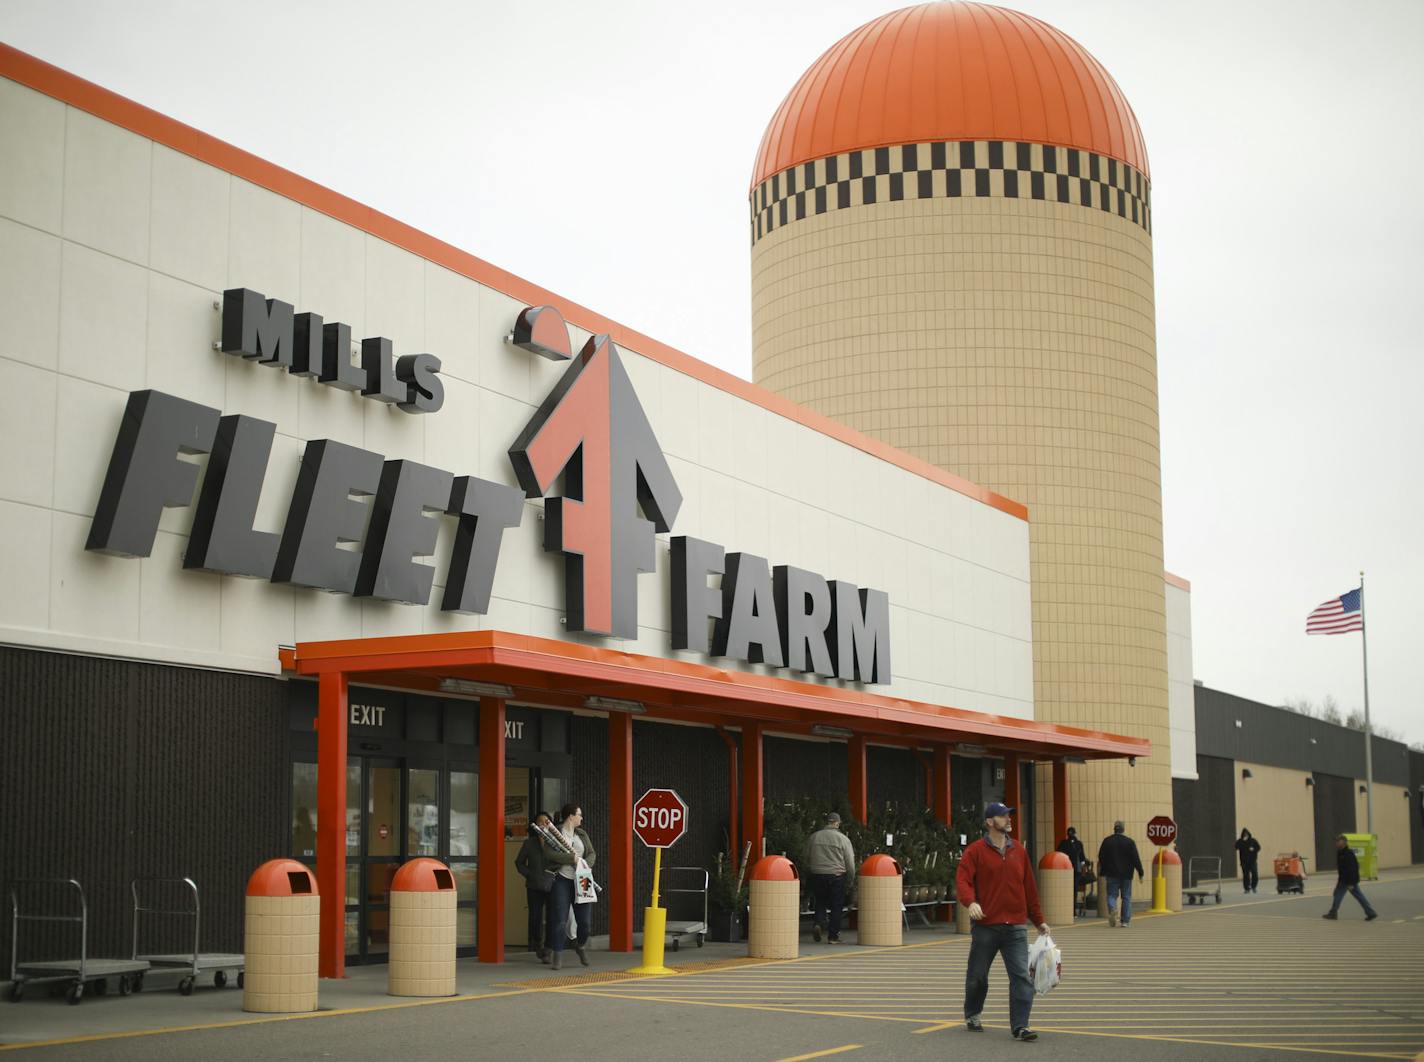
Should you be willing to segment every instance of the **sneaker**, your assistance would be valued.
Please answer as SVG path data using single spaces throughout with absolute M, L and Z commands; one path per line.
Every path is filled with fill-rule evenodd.
M 1322 918 L 1332 920 L 1338 920 L 1338 914 L 1334 911 L 1330 911 L 1322 915 Z
M 838 945 L 843 943 L 842 939 L 839 936 L 835 937 L 828 937 L 828 944 Z
M 1129 922 L 1125 920 L 1121 924 L 1121 928 L 1129 928 Z
M 1370 921 L 1375 920 L 1378 916 L 1377 912 L 1371 912 L 1365 916 L 1365 921 Z
M 817 923 L 813 923 L 812 932 L 813 941 L 819 943 L 822 938 L 822 931 L 821 926 Z
M 978 1032 L 982 1032 L 983 1028 L 980 1015 L 976 1015 L 966 1018 L 965 1023 L 967 1031 Z
M 582 965 L 586 967 L 590 964 L 586 949 L 584 946 L 576 946 L 575 949 L 577 955 Z
M 1032 1042 L 1037 1040 L 1038 1034 L 1029 1028 L 1025 1027 L 1013 1031 L 1013 1039 L 1025 1042 Z
M 1117 913 L 1115 909 L 1109 907 L 1108 915 L 1110 928 L 1116 928 L 1117 924 Z

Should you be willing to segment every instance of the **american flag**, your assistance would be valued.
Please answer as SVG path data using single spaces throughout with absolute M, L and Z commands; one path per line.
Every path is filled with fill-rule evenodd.
M 1340 596 L 1326 601 L 1311 612 L 1307 618 L 1306 631 L 1307 635 L 1320 634 L 1339 634 L 1363 630 L 1362 607 L 1362 589 L 1356 588 Z

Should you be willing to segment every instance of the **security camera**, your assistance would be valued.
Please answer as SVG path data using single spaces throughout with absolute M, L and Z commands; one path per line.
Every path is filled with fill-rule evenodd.
M 1136 767 L 1136 757 L 1128 757 L 1128 763 L 1129 767 Z

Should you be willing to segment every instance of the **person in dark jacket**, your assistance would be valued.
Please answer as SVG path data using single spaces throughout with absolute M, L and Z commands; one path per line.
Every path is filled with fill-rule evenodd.
M 1026 922 L 1031 920 L 1041 935 L 1050 931 L 1042 916 L 1032 863 L 1023 847 L 1010 839 L 1012 809 L 1001 803 L 990 803 L 985 810 L 986 834 L 965 848 L 956 875 L 957 900 L 964 905 L 973 924 L 966 976 L 964 1011 L 967 1029 L 982 1032 L 981 1014 L 987 994 L 989 969 L 996 954 L 1001 954 L 1010 980 L 1010 1022 L 1013 1039 L 1032 1042 L 1038 1036 L 1028 1026 L 1035 990 L 1028 974 L 1028 947 Z
M 555 868 L 549 865 L 544 855 L 544 847 L 537 827 L 548 829 L 551 824 L 550 815 L 541 811 L 536 816 L 535 821 L 515 860 L 515 869 L 524 878 L 528 905 L 528 947 L 535 951 L 541 962 L 548 962 L 548 951 L 545 945 L 548 902 Z
M 1075 913 L 1081 905 L 1081 894 L 1094 878 L 1089 872 L 1085 849 L 1074 828 L 1071 826 L 1066 829 L 1066 836 L 1059 844 L 1057 850 L 1069 857 L 1073 869 Z
M 1258 892 L 1258 858 L 1261 846 L 1248 829 L 1243 828 L 1240 837 L 1234 846 L 1237 852 L 1242 874 L 1244 890 L 1247 894 Z
M 1145 879 L 1144 870 L 1137 847 L 1132 839 L 1125 834 L 1124 824 L 1121 820 L 1114 822 L 1114 832 L 1102 842 L 1098 855 L 1098 879 L 1107 883 L 1107 902 L 1110 928 L 1118 925 L 1117 897 L 1121 894 L 1121 926 L 1127 929 L 1132 913 L 1131 901 L 1132 876 L 1135 871 L 1139 882 Z
M 1338 880 L 1334 890 L 1331 909 L 1321 917 L 1332 920 L 1338 919 L 1338 910 L 1346 893 L 1353 895 L 1363 908 L 1366 922 L 1379 917 L 1359 887 L 1360 873 L 1358 862 L 1355 852 L 1350 848 L 1344 833 L 1336 836 Z

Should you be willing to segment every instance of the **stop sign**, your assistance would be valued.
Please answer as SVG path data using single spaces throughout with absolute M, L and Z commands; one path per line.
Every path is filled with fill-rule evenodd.
M 653 848 L 668 848 L 680 839 L 686 831 L 688 820 L 688 807 L 679 795 L 672 789 L 649 789 L 633 805 L 633 829 L 636 836 L 647 846 Z
M 1147 838 L 1156 845 L 1163 846 L 1170 844 L 1176 839 L 1177 829 L 1175 822 L 1168 816 L 1164 815 L 1157 815 L 1147 823 Z

